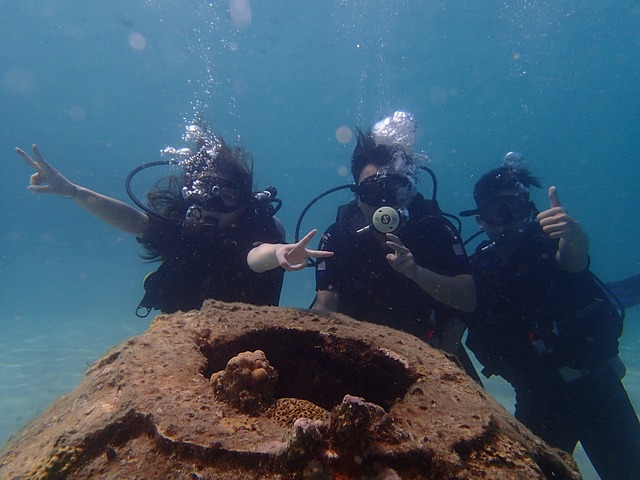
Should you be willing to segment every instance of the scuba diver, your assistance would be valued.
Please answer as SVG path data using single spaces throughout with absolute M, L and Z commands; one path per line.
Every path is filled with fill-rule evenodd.
M 469 328 L 466 344 L 484 367 L 484 376 L 499 375 L 513 385 L 516 395 L 515 417 L 551 445 L 572 454 L 579 440 L 601 479 L 640 478 L 640 423 L 621 380 L 627 371 L 618 356 L 619 340 L 624 320 L 604 287 L 589 270 L 588 239 L 581 227 L 560 204 L 556 187 L 550 187 L 548 192 L 550 208 L 538 213 L 530 198 L 530 187 L 540 187 L 539 180 L 531 175 L 520 154 L 509 152 L 502 166 L 487 173 L 474 186 L 474 199 L 478 208 L 460 213 L 464 216 L 473 216 L 490 240 L 480 244 L 470 259 L 477 291 L 477 308 L 467 319 Z
M 316 261 L 316 298 L 313 308 L 322 311 L 336 311 L 362 321 L 380 324 L 408 332 L 447 352 L 458 355 L 465 326 L 460 314 L 472 311 L 475 306 L 475 290 L 468 259 L 456 229 L 443 215 L 436 202 L 434 176 L 434 199 L 425 199 L 417 190 L 420 154 L 414 152 L 415 120 L 411 113 L 397 110 L 393 115 L 377 123 L 366 134 L 357 128 L 357 142 L 351 160 L 351 170 L 355 183 L 350 188 L 355 192 L 355 199 L 338 209 L 336 221 L 324 232 L 319 250 L 335 252 L 333 256 Z M 475 375 L 472 365 L 459 358 L 470 374 Z
M 144 282 L 145 294 L 136 311 L 138 316 L 145 317 L 154 309 L 169 313 L 200 308 L 205 299 L 266 305 L 278 305 L 285 270 L 277 269 L 258 274 L 247 266 L 247 256 L 252 249 L 268 241 L 282 258 L 290 258 L 292 269 L 299 263 L 307 264 L 308 257 L 314 253 L 306 248 L 314 232 L 297 244 L 284 244 L 285 230 L 274 215 L 282 204 L 274 187 L 253 193 L 252 159 L 241 147 L 230 148 L 220 136 L 212 134 L 206 126 L 195 124 L 188 126 L 183 139 L 193 144 L 192 148 L 166 148 L 161 152 L 172 159 L 143 165 L 131 172 L 127 179 L 127 191 L 140 210 L 120 201 L 71 182 L 45 161 L 37 146 L 33 145 L 33 158 L 18 147 L 15 152 L 36 172 L 31 176 L 29 189 L 35 193 L 50 193 L 68 198 L 108 224 L 136 236 L 146 251 L 144 258 L 162 262 L 158 269 L 146 277 Z M 177 165 L 181 174 L 173 174 L 159 181 L 147 195 L 147 206 L 137 199 L 130 189 L 131 178 L 143 169 L 159 165 Z

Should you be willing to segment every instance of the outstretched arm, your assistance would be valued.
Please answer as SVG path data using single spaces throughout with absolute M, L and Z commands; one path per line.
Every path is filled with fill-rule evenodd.
M 588 249 L 589 247 L 588 238 L 578 222 L 573 219 L 560 204 L 556 187 L 551 186 L 548 193 L 550 202 L 550 208 L 538 214 L 537 219 L 545 234 L 551 238 L 559 239 L 558 249 L 556 253 L 556 263 L 564 270 L 570 272 L 579 272 L 588 267 Z
M 58 195 L 71 199 L 76 203 L 100 219 L 119 229 L 142 238 L 148 233 L 149 219 L 146 214 L 135 209 L 122 201 L 106 196 L 70 182 L 67 178 L 45 161 L 36 144 L 32 146 L 34 158 L 21 149 L 16 147 L 16 152 L 24 161 L 30 167 L 36 171 L 30 178 L 29 190 L 35 193 L 46 193 Z
M 474 282 L 472 276 L 468 274 L 449 276 L 439 274 L 417 264 L 411 252 L 396 235 L 388 233 L 386 245 L 394 251 L 385 257 L 393 268 L 413 281 L 432 297 L 443 304 L 464 312 L 472 312 L 476 306 L 476 294 Z
M 264 243 L 252 249 L 247 256 L 247 262 L 250 268 L 254 271 L 260 273 L 273 269 L 280 266 L 287 271 L 295 271 L 303 269 L 307 266 L 309 257 L 328 257 L 334 254 L 332 252 L 315 250 L 308 249 L 307 246 L 318 230 L 314 229 L 307 234 L 304 238 L 297 243 L 293 244 L 276 244 Z

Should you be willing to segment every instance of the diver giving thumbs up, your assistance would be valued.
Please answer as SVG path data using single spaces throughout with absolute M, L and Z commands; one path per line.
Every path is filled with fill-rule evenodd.
M 569 215 L 565 209 L 560 205 L 558 194 L 555 186 L 550 186 L 548 193 L 550 204 L 550 208 L 537 214 L 537 219 L 544 233 L 549 237 L 555 239 L 559 239 L 559 246 L 556 257 L 558 263 L 565 271 L 575 272 L 584 270 L 588 265 L 588 239 L 579 223 Z

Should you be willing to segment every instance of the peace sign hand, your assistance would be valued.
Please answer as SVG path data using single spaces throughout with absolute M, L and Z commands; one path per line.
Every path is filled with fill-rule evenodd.
M 77 191 L 77 187 L 59 172 L 45 161 L 36 144 L 33 144 L 32 148 L 35 159 L 20 148 L 16 148 L 16 152 L 30 168 L 36 171 L 30 178 L 30 184 L 28 189 L 35 193 L 47 193 L 59 195 L 71 198 L 75 198 Z
M 408 278 L 413 279 L 417 273 L 418 266 L 415 262 L 412 252 L 403 244 L 399 237 L 388 232 L 386 235 L 387 240 L 385 245 L 394 251 L 386 255 L 386 258 L 392 268 L 406 276 Z
M 308 261 L 309 257 L 320 258 L 324 258 L 332 256 L 334 252 L 308 249 L 307 247 L 310 242 L 317 233 L 317 229 L 313 229 L 297 243 L 293 244 L 282 244 L 276 248 L 276 257 L 281 267 L 288 271 L 298 271 L 308 266 Z

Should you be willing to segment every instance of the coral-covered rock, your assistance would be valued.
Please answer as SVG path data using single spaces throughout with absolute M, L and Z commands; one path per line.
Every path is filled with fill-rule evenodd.
M 274 391 L 278 378 L 278 374 L 270 364 L 261 350 L 253 352 L 243 352 L 230 359 L 223 371 L 214 373 L 211 377 L 210 381 L 214 391 L 216 399 L 226 401 L 245 413 L 256 413 L 264 410 L 274 402 Z
M 83 479 L 305 479 L 309 480 L 352 479 L 532 478 L 580 479 L 571 457 L 545 445 L 487 395 L 448 357 L 412 336 L 380 326 L 361 323 L 341 315 L 282 308 L 207 302 L 202 310 L 157 317 L 147 332 L 114 348 L 90 368 L 79 388 L 58 400 L 51 408 L 11 439 L 0 454 L 0 479 Z

